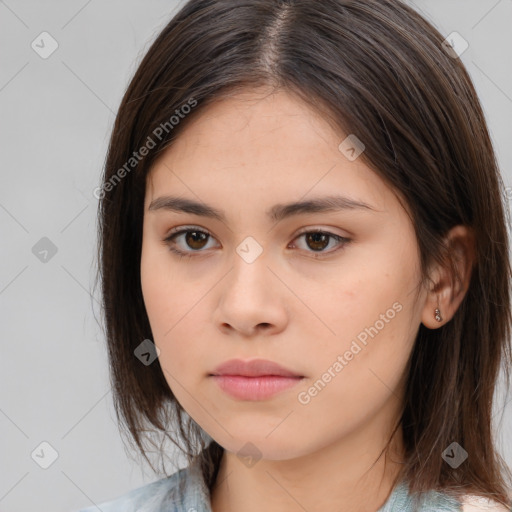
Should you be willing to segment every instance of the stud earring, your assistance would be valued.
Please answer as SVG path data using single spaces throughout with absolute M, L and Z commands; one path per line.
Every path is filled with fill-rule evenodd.
M 435 311 L 435 317 L 436 321 L 440 322 L 442 321 L 442 317 L 441 317 L 439 308 L 436 308 Z

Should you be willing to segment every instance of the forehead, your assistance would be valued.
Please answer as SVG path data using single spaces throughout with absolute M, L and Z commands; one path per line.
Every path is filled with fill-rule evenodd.
M 338 147 L 348 136 L 332 128 L 318 112 L 295 96 L 283 91 L 271 93 L 258 91 L 245 92 L 218 101 L 204 108 L 184 129 L 173 143 L 154 164 L 148 177 L 145 209 L 157 196 L 166 193 L 178 194 L 208 202 L 206 198 L 215 196 L 219 205 L 227 205 L 241 200 L 246 208 L 254 204 L 261 210 L 264 203 L 279 204 L 285 196 L 287 200 L 306 199 L 310 196 L 341 194 L 354 200 L 364 197 L 366 203 L 373 203 L 378 209 L 385 208 L 394 194 L 381 178 L 359 158 L 351 161 Z
M 271 93 L 262 88 L 252 91 L 246 91 L 220 99 L 205 107 L 195 115 L 180 134 L 173 146 L 172 153 L 176 158 L 180 153 L 193 152 L 202 157 L 209 154 L 224 161 L 237 161 L 251 156 L 253 160 L 271 154 L 275 158 L 293 157 L 301 148 L 301 153 L 308 152 L 313 157 L 317 157 L 328 150 L 335 155 L 337 151 L 337 142 L 344 134 L 335 133 L 312 107 L 290 93 L 282 90 Z

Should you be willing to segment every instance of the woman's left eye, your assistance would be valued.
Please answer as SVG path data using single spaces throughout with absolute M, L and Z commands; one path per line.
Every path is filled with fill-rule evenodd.
M 173 231 L 169 236 L 164 239 L 170 250 L 182 257 L 191 257 L 194 253 L 201 252 L 206 246 L 209 238 L 213 238 L 209 233 L 201 229 L 190 227 Z M 325 231 L 314 229 L 316 230 L 305 231 L 299 234 L 294 240 L 304 237 L 305 242 L 309 248 L 314 250 L 306 252 L 318 253 L 323 254 L 328 246 L 330 241 L 334 240 L 341 249 L 351 240 L 347 238 Z M 183 241 L 192 251 L 180 249 L 176 247 L 180 245 L 175 241 L 183 236 L 185 235 Z M 335 249 L 327 252 L 328 255 L 340 249 Z
M 305 242 L 310 249 L 315 249 L 311 252 L 323 254 L 326 247 L 329 246 L 329 241 L 334 240 L 338 248 L 327 252 L 328 255 L 339 250 L 349 243 L 350 239 L 328 232 L 320 230 L 311 230 L 300 233 L 296 238 L 297 240 L 305 235 Z

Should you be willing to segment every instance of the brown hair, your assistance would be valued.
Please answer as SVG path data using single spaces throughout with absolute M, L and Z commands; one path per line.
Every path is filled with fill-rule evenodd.
M 480 102 L 463 63 L 442 49 L 443 36 L 413 9 L 396 0 L 192 0 L 183 5 L 150 46 L 125 93 L 115 121 L 105 165 L 99 209 L 99 267 L 114 401 L 117 415 L 150 465 L 144 443 L 150 430 L 171 440 L 190 458 L 201 452 L 205 483 L 213 484 L 223 450 L 214 440 L 209 446 L 201 428 L 183 411 L 168 386 L 158 360 L 146 367 L 133 354 L 143 340 L 152 337 L 140 284 L 140 264 L 146 176 L 159 155 L 170 145 L 187 123 L 211 103 L 243 89 L 265 86 L 295 94 L 323 114 L 340 130 L 357 135 L 367 147 L 360 158 L 406 199 L 415 228 L 425 283 L 430 262 L 451 263 L 442 238 L 451 227 L 462 224 L 472 227 L 476 240 L 476 260 L 468 291 L 451 321 L 432 331 L 421 323 L 407 369 L 405 402 L 399 424 L 403 430 L 406 460 L 399 477 L 409 480 L 410 491 L 444 490 L 458 494 L 469 492 L 490 497 L 510 507 L 507 485 L 512 475 L 493 445 L 492 408 L 500 364 L 505 365 L 507 386 L 511 361 L 510 332 L 511 321 L 509 248 L 503 186 Z M 468 459 L 455 470 L 445 463 L 440 454 L 455 440 L 469 453 Z

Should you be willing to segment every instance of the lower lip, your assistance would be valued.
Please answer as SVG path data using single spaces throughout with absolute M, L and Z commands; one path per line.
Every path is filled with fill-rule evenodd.
M 267 376 L 255 377 L 247 377 L 236 375 L 212 375 L 214 379 L 223 391 L 237 399 L 248 400 L 263 400 L 292 387 L 298 384 L 302 379 L 302 377 Z

